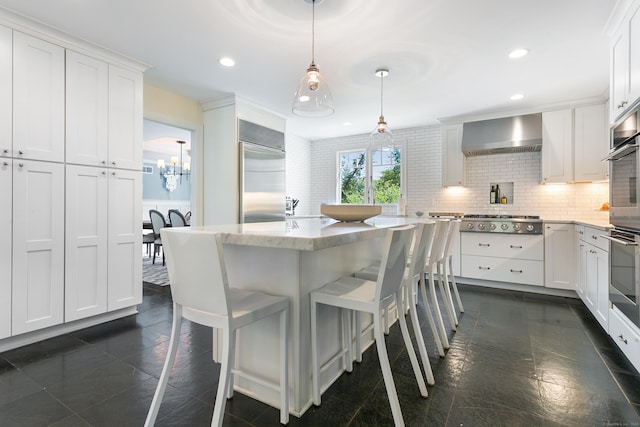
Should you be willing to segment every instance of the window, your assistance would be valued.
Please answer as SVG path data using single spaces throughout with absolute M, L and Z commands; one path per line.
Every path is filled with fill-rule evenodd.
M 339 194 L 341 204 L 356 204 L 369 203 L 373 197 L 374 204 L 392 204 L 397 202 L 401 195 L 401 149 L 397 147 L 393 150 L 379 150 L 371 152 L 367 150 L 347 151 L 338 153 L 340 171 Z M 367 156 L 371 158 L 367 162 Z

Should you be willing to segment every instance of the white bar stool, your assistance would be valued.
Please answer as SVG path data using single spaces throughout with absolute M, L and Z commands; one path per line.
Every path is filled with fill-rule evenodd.
M 172 330 L 169 349 L 154 397 L 144 426 L 152 426 L 155 422 L 176 355 L 181 328 L 182 318 L 223 331 L 223 343 L 220 374 L 211 426 L 222 426 L 226 399 L 233 396 L 234 375 L 240 376 L 280 392 L 280 422 L 286 425 L 289 421 L 288 351 L 287 347 L 289 302 L 287 297 L 274 296 L 263 293 L 236 289 L 229 287 L 220 235 L 213 233 L 192 233 L 164 228 L 161 232 L 174 305 Z M 279 385 L 232 368 L 235 359 L 236 339 L 237 330 L 272 315 L 279 315 L 280 361 Z
M 428 385 L 435 385 L 435 379 L 432 371 L 417 314 L 417 306 L 415 285 L 420 276 L 424 277 L 424 269 L 427 253 L 432 243 L 436 224 L 434 222 L 417 224 L 414 236 L 410 259 L 405 270 L 403 281 L 403 297 L 402 304 L 398 304 L 397 311 L 399 316 L 407 310 L 410 316 L 418 347 L 424 368 Z M 374 264 L 355 273 L 355 277 L 367 280 L 376 280 L 379 270 L 379 264 Z M 430 309 L 426 309 L 429 325 L 434 335 L 439 354 L 444 357 L 444 352 Z M 356 347 L 356 352 L 361 351 L 360 347 Z M 359 328 L 356 324 L 356 334 Z M 361 345 L 357 340 L 356 345 Z M 427 308 L 429 303 L 425 301 Z M 385 310 L 385 316 L 389 310 Z
M 429 280 L 429 292 L 431 297 L 432 305 L 436 318 L 436 322 L 439 329 L 439 334 L 444 350 L 449 348 L 447 332 L 439 305 L 436 293 L 434 275 L 437 271 L 437 265 L 439 260 L 443 258 L 449 227 L 449 219 L 438 219 L 436 222 L 436 228 L 433 243 L 430 251 L 427 257 L 425 269 Z M 422 293 L 423 301 L 427 301 L 426 286 L 421 286 L 420 289 Z M 428 309 L 427 304 L 424 309 Z
M 456 326 L 459 324 L 455 309 L 451 291 L 452 290 L 455 295 L 460 312 L 463 313 L 464 311 L 457 287 L 452 262 L 455 239 L 459 237 L 459 232 L 461 224 L 461 220 L 452 220 L 450 224 L 443 258 L 438 262 L 439 284 L 443 299 L 447 302 L 445 305 L 450 319 L 453 324 L 453 330 L 456 330 Z M 442 277 L 439 276 L 442 269 Z
M 316 406 L 321 404 L 320 375 L 321 369 L 318 352 L 317 333 L 317 305 L 322 304 L 350 310 L 366 312 L 373 315 L 375 340 L 386 389 L 394 420 L 395 426 L 404 426 L 404 423 L 385 344 L 381 311 L 401 299 L 401 286 L 413 234 L 414 225 L 392 228 L 387 232 L 380 270 L 376 282 L 356 278 L 352 276 L 346 276 L 334 281 L 311 293 L 311 331 L 313 376 L 312 374 L 313 401 Z M 399 316 L 403 338 L 422 396 L 427 398 L 428 394 L 408 331 L 404 316 Z

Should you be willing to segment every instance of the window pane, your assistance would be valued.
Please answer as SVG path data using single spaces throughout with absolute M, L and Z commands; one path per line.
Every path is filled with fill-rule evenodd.
M 340 153 L 341 164 L 340 167 L 340 202 L 346 204 L 363 204 L 365 200 L 365 151 L 358 151 L 356 152 Z M 343 163 L 342 160 L 345 156 L 348 160 Z
M 380 159 L 380 164 L 373 166 L 372 174 L 373 178 L 374 198 L 376 204 L 392 204 L 397 202 L 401 194 L 400 163 L 400 150 L 397 148 L 392 151 L 378 151 L 373 156 L 378 155 Z

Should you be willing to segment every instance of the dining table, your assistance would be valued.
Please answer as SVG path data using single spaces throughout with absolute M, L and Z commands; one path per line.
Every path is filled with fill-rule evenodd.
M 168 232 L 195 234 L 220 234 L 223 245 L 225 262 L 230 286 L 290 297 L 291 311 L 288 344 L 290 360 L 289 370 L 291 401 L 289 410 L 292 415 L 300 416 L 312 406 L 311 383 L 312 366 L 311 359 L 310 293 L 332 281 L 355 272 L 380 260 L 384 241 L 388 228 L 429 220 L 405 217 L 385 217 L 379 216 L 360 222 L 340 222 L 326 217 L 314 218 L 289 218 L 283 221 L 258 223 L 218 225 L 172 228 Z M 239 331 L 235 364 L 239 369 L 261 376 L 268 381 L 277 381 L 279 376 L 278 323 L 276 319 L 266 319 Z M 318 334 L 321 363 L 331 360 L 342 349 L 339 311 L 334 307 L 320 306 L 318 313 Z M 275 407 L 279 408 L 279 393 L 238 375 L 234 384 L 235 389 Z M 321 390 L 325 390 L 346 370 L 339 357 L 320 375 Z M 364 350 L 373 343 L 373 332 L 363 334 L 361 344 Z M 363 330 L 371 330 L 372 317 L 361 313 Z M 223 346 L 214 337 L 214 360 Z

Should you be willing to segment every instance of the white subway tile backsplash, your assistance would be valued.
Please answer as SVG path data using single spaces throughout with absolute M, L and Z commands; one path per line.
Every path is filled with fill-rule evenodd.
M 539 215 L 543 218 L 560 219 L 606 220 L 609 214 L 599 210 L 600 206 L 609 199 L 608 183 L 553 185 L 541 185 L 541 152 L 503 154 L 465 158 L 466 187 L 462 188 L 441 188 L 442 167 L 441 162 L 441 133 L 439 125 L 416 128 L 394 130 L 394 141 L 406 143 L 403 161 L 407 172 L 407 180 L 404 195 L 407 200 L 407 214 L 417 211 L 458 211 L 468 213 L 487 213 Z M 365 134 L 309 142 L 299 138 L 287 142 L 287 193 L 301 199 L 299 214 L 319 214 L 321 203 L 336 203 L 337 155 L 338 150 L 358 149 L 366 147 L 370 137 Z M 513 200 L 506 205 L 488 203 L 491 182 L 514 182 Z M 385 207 L 383 214 L 395 214 L 395 207 Z

